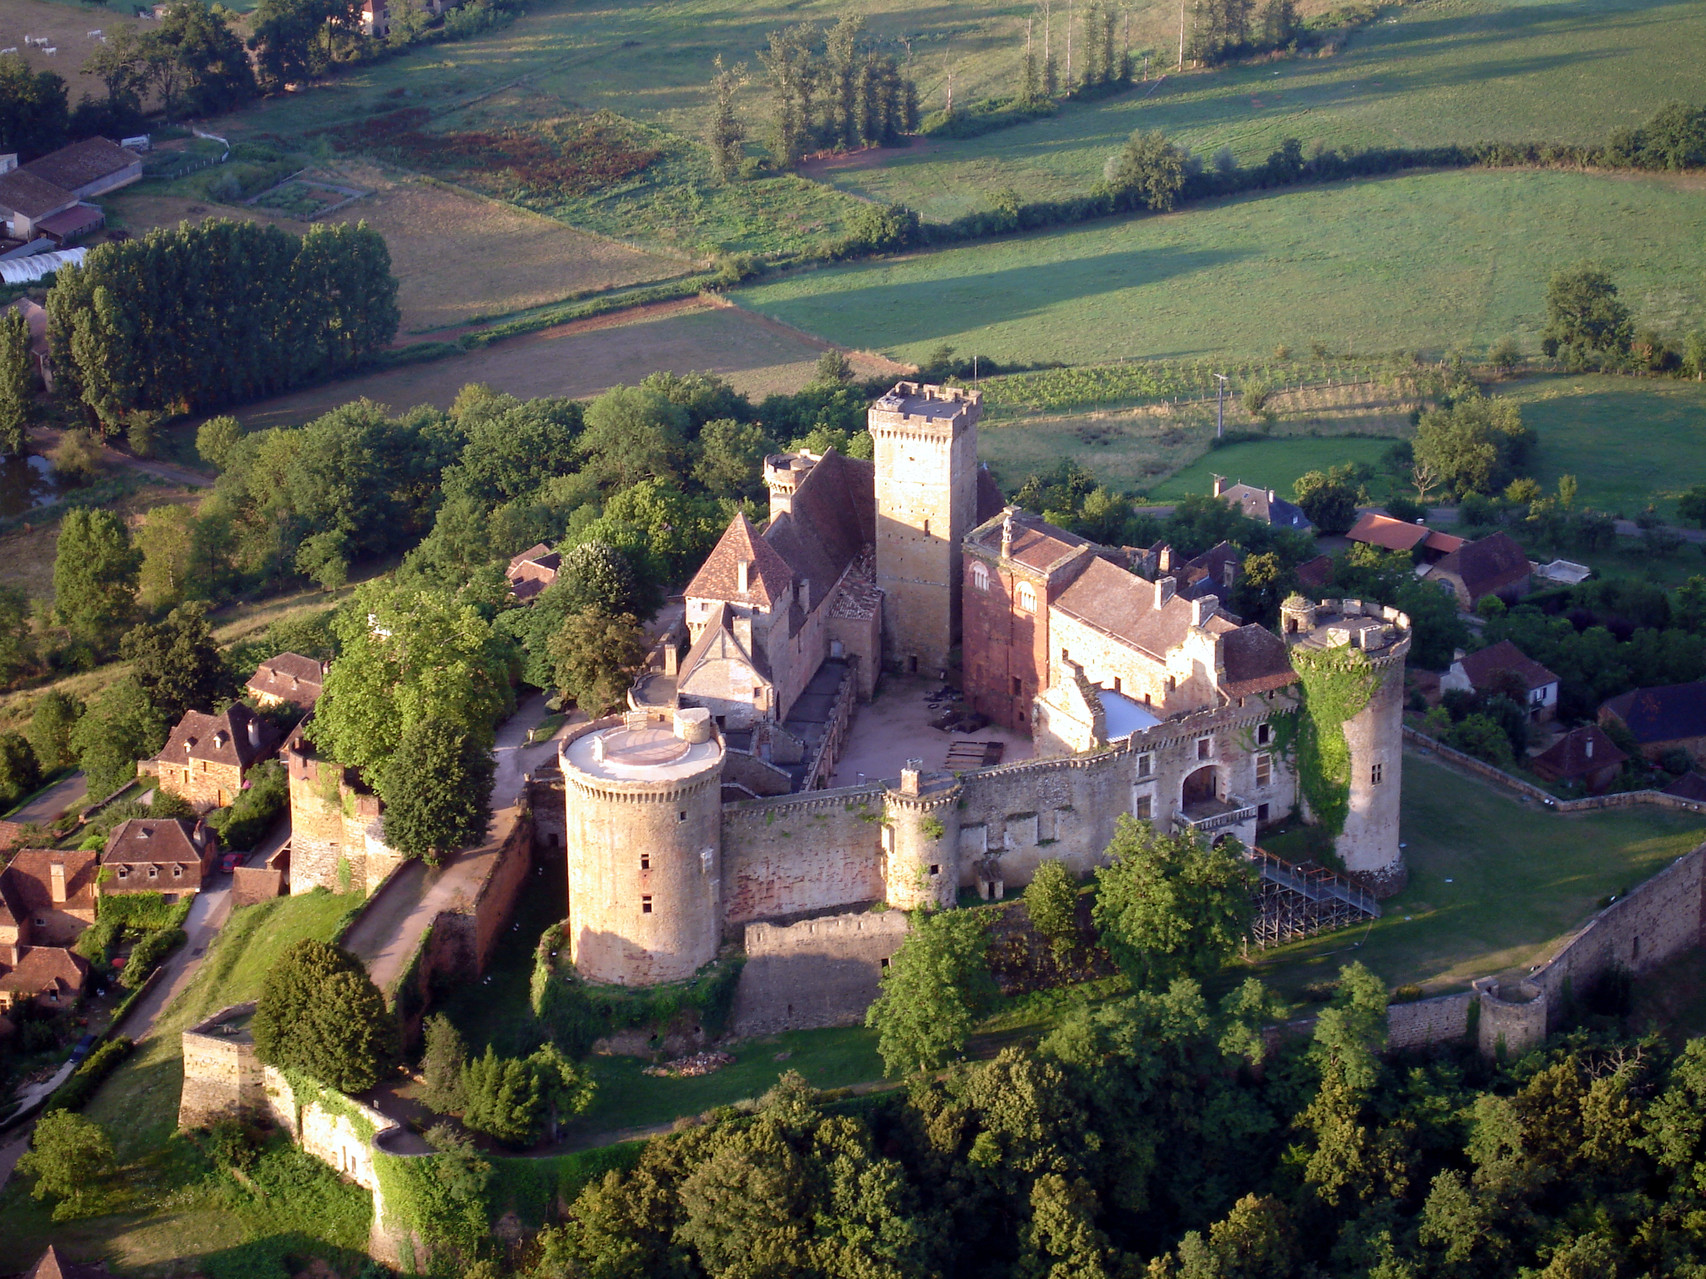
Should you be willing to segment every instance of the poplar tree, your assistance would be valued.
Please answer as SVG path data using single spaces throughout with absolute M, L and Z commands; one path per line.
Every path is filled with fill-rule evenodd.
M 712 82 L 715 104 L 707 139 L 715 171 L 720 181 L 727 182 L 737 175 L 744 157 L 745 129 L 736 114 L 734 98 L 737 91 L 745 82 L 746 68 L 744 62 L 727 69 L 719 53 L 715 59 L 716 74 Z
M 0 454 L 12 457 L 21 456 L 25 450 L 28 427 L 34 414 L 34 375 L 30 353 L 30 341 L 27 322 L 19 310 L 9 309 L 0 313 Z

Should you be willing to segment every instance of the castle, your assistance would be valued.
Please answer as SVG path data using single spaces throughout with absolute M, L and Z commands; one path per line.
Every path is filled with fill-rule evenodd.
M 998 897 L 1052 857 L 1081 875 L 1099 864 L 1121 812 L 1163 827 L 1254 844 L 1261 828 L 1307 806 L 1281 729 L 1305 697 L 1295 668 L 1298 650 L 1356 649 L 1370 674 L 1368 702 L 1341 726 L 1349 749 L 1348 808 L 1335 848 L 1346 870 L 1382 896 L 1405 880 L 1398 839 L 1403 671 L 1411 630 L 1402 612 L 1356 601 L 1285 601 L 1282 636 L 1228 615 L 1214 594 L 1180 595 L 1168 551 L 1103 548 L 1002 502 L 987 471 L 976 464 L 979 392 L 902 382 L 869 408 L 875 462 L 800 452 L 766 459 L 772 513 L 763 531 L 738 514 L 685 593 L 685 636 L 666 642 L 632 693 L 628 715 L 576 728 L 561 745 L 572 953 L 581 974 L 598 983 L 649 984 L 688 978 L 750 924 L 816 920 L 883 902 L 898 910 L 953 906 L 963 888 Z M 859 701 L 872 698 L 880 669 L 941 677 L 957 660 L 967 698 L 979 713 L 1034 740 L 1038 758 L 961 773 L 932 773 L 912 759 L 896 779 L 824 790 Z M 874 930 L 858 961 L 873 967 L 891 949 L 901 933 Z

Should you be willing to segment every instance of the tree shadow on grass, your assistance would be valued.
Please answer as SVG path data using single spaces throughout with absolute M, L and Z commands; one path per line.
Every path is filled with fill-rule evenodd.
M 1010 322 L 1101 294 L 1153 285 L 1241 260 L 1253 255 L 1240 250 L 1117 250 L 1087 257 L 983 271 L 976 269 L 985 256 L 980 252 L 962 256 L 963 274 L 891 281 L 812 293 L 794 299 L 757 303 L 757 309 L 810 332 L 819 326 L 826 305 L 842 316 L 863 314 L 852 337 L 859 342 L 877 341 L 886 348 L 927 340 L 964 327 Z M 840 278 L 850 280 L 871 274 L 872 266 L 849 267 Z M 1050 234 L 1073 234 L 1082 227 L 1029 237 L 1033 245 L 1041 248 Z M 876 264 L 876 270 L 908 271 L 911 264 Z M 916 265 L 929 272 L 941 257 Z
M 316 1260 L 323 1260 L 343 1279 L 354 1279 L 368 1263 L 368 1257 L 363 1253 L 334 1246 L 299 1232 L 289 1232 L 264 1237 L 233 1247 L 204 1254 L 196 1259 L 197 1269 L 207 1279 L 287 1279 L 310 1266 Z

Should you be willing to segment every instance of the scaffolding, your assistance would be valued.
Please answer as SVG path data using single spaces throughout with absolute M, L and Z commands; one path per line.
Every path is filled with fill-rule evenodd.
M 1310 862 L 1292 864 L 1258 847 L 1248 854 L 1260 874 L 1256 915 L 1252 929 L 1252 948 L 1259 950 L 1365 922 L 1380 917 L 1380 906 L 1371 892 L 1345 876 Z

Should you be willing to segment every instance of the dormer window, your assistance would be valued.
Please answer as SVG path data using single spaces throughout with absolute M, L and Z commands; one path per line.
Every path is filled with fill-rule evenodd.
M 183 866 L 174 864 L 173 869 L 173 878 L 181 878 L 183 873 Z

